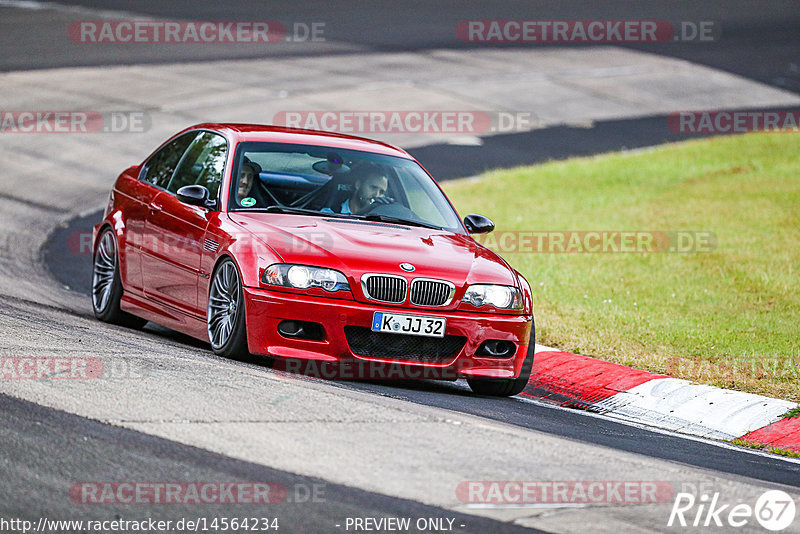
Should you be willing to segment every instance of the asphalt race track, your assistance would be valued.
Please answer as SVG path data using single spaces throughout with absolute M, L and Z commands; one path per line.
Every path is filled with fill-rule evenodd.
M 297 532 L 326 532 L 353 516 L 434 517 L 451 517 L 462 532 L 531 532 L 531 530 L 424 505 L 417 502 L 402 500 L 279 471 L 260 465 L 234 460 L 202 450 L 74 416 L 69 414 L 0 395 L 0 412 L 5 423 L 0 431 L 4 447 L 4 455 L 14 459 L 14 469 L 3 473 L 17 482 L 12 486 L 5 484 L 0 493 L 5 503 L 4 516 L 26 517 L 33 512 L 52 519 L 59 517 L 79 519 L 69 501 L 61 505 L 61 487 L 73 484 L 72 473 L 81 473 L 89 480 L 101 480 L 110 473 L 98 458 L 113 459 L 114 469 L 119 475 L 139 480 L 267 480 L 280 484 L 287 489 L 286 500 L 278 504 L 256 507 L 244 505 L 215 507 L 213 515 L 205 505 L 178 505 L 162 514 L 149 510 L 140 516 L 156 519 L 212 517 L 216 515 L 280 518 L 280 522 Z M 114 515 L 115 507 L 99 505 L 86 516 Z M 70 455 L 54 456 L 54 450 L 70 450 Z M 50 474 L 45 484 L 38 475 L 43 472 Z M 128 513 L 126 519 L 138 519 L 137 515 Z
M 464 48 L 471 45 L 456 38 L 455 27 L 462 20 L 500 19 L 587 20 L 625 20 L 634 19 L 680 21 L 711 21 L 717 24 L 723 38 L 710 45 L 694 42 L 681 42 L 629 45 L 636 48 L 690 60 L 795 91 L 800 91 L 800 68 L 797 57 L 797 29 L 800 22 L 800 7 L 790 0 L 772 1 L 760 5 L 746 0 L 697 4 L 689 2 L 663 3 L 614 1 L 598 4 L 573 0 L 536 2 L 533 6 L 525 0 L 507 0 L 487 6 L 479 0 L 469 0 L 456 3 L 414 1 L 399 9 L 396 2 L 380 0 L 365 4 L 347 3 L 333 5 L 323 1 L 304 2 L 300 5 L 293 2 L 237 2 L 222 4 L 210 1 L 179 0 L 168 2 L 145 0 L 74 0 L 67 4 L 91 9 L 144 14 L 159 19 L 214 20 L 277 20 L 286 23 L 316 21 L 327 22 L 326 39 L 336 45 L 319 43 L 312 53 L 327 53 L 353 49 L 417 51 L 443 47 Z M 240 50 L 222 47 L 203 49 L 175 47 L 167 53 L 146 47 L 119 46 L 75 53 L 77 49 L 63 46 L 53 49 L 54 39 L 34 11 L 14 14 L 16 24 L 0 38 L 6 53 L 0 60 L 0 70 L 73 66 L 269 56 L 298 53 L 295 47 Z M 40 53 L 33 56 L 27 54 L 32 50 Z M 23 31 L 31 27 L 38 31 Z
M 457 532 L 578 532 L 593 524 L 596 533 L 684 531 L 666 526 L 673 500 L 641 505 L 625 504 L 521 507 L 474 506 L 457 496 L 457 485 L 468 480 L 584 481 L 663 481 L 677 491 L 719 493 L 725 501 L 753 503 L 768 488 L 800 494 L 800 461 L 623 424 L 521 398 L 495 399 L 475 397 L 463 383 L 374 381 L 354 382 L 288 378 L 271 370 L 266 362 L 244 363 L 219 359 L 203 344 L 152 324 L 140 332 L 105 325 L 93 319 L 89 299 L 90 255 L 75 246 L 97 220 L 113 177 L 182 123 L 197 122 L 190 112 L 156 103 L 165 96 L 152 89 L 154 125 L 147 139 L 108 135 L 93 142 L 72 135 L 49 140 L 0 137 L 2 188 L 0 199 L 0 323 L 5 334 L 0 356 L 78 356 L 99 358 L 117 373 L 100 380 L 68 381 L 0 380 L 0 518 L 48 519 L 162 519 L 232 517 L 278 517 L 282 532 L 347 532 L 347 517 L 448 518 Z M 800 91 L 800 5 L 794 2 L 728 3 L 703 7 L 686 3 L 658 4 L 546 2 L 532 11 L 528 2 L 501 2 L 489 8 L 478 2 L 460 2 L 454 7 L 418 1 L 404 10 L 389 2 L 336 6 L 320 3 L 135 2 L 88 0 L 23 8 L 0 1 L 0 72 L 2 108 L 19 109 L 40 78 L 11 71 L 77 67 L 75 87 L 42 88 L 42 106 L 56 109 L 64 95 L 81 105 L 131 106 L 125 95 L 109 105 L 92 81 L 109 79 L 102 66 L 179 63 L 192 70 L 211 60 L 246 61 L 312 57 L 332 63 L 344 79 L 359 67 L 339 59 L 387 53 L 436 54 L 441 50 L 468 51 L 470 45 L 455 38 L 458 20 L 516 18 L 714 20 L 723 30 L 719 42 L 628 46 L 622 48 L 684 60 L 762 83 L 771 99 L 762 108 L 788 109 Z M 448 179 L 474 175 L 491 168 L 654 145 L 690 137 L 666 130 L 664 112 L 645 112 L 639 116 L 548 124 L 529 131 L 483 136 L 478 143 L 431 139 L 408 150 L 437 178 Z M 61 42 L 51 26 L 79 19 L 120 18 L 121 12 L 164 19 L 326 21 L 326 41 L 302 47 L 285 45 L 263 50 L 210 45 L 205 47 L 109 46 L 86 50 Z M 284 502 L 266 505 L 139 505 L 77 503 L 69 491 L 78 483 L 105 481 L 267 481 L 287 489 Z M 222 101 L 217 108 L 237 113 L 234 103 Z M 163 71 L 141 71 L 145 80 Z M 511 54 L 520 47 L 496 47 Z

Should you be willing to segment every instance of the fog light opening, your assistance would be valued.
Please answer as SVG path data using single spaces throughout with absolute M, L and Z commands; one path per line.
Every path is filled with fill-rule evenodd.
M 476 356 L 494 358 L 508 358 L 513 356 L 516 351 L 516 346 L 512 341 L 498 340 L 487 340 L 482 343 L 476 352 Z
M 297 339 L 304 339 L 318 341 L 322 341 L 324 337 L 324 330 L 321 324 L 312 322 L 289 320 L 282 320 L 278 326 L 278 332 L 285 337 Z

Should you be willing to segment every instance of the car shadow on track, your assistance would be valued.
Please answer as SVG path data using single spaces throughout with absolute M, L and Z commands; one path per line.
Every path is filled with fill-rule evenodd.
M 335 370 L 324 370 L 321 365 L 304 366 L 305 360 L 292 360 L 256 355 L 250 355 L 238 362 L 227 360 L 236 363 L 274 372 L 276 375 L 289 376 L 299 379 L 316 380 L 352 389 L 398 398 L 407 398 L 414 393 L 439 394 L 478 398 L 462 381 L 444 380 L 376 378 L 368 379 L 338 378 Z M 213 354 L 208 343 L 149 321 L 142 330 L 143 334 L 156 337 L 200 350 L 198 355 L 224 359 Z

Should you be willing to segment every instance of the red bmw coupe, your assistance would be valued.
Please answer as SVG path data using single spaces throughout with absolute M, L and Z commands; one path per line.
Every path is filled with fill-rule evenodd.
M 201 124 L 184 130 L 167 141 L 141 164 L 124 170 L 115 183 L 102 221 L 94 229 L 92 301 L 97 319 L 138 328 L 149 320 L 210 343 L 214 353 L 235 359 L 259 354 L 281 361 L 388 364 L 407 370 L 406 377 L 465 378 L 477 394 L 508 396 L 520 393 L 527 384 L 533 361 L 535 335 L 532 292 L 527 281 L 504 260 L 469 236 L 492 231 L 495 225 L 486 217 L 470 214 L 462 221 L 433 178 L 405 151 L 383 143 L 345 135 L 244 124 Z

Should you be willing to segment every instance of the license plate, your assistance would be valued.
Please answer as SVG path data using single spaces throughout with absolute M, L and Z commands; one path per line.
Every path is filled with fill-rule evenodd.
M 435 337 L 444 337 L 446 322 L 446 318 L 413 315 L 409 315 L 381 312 L 374 312 L 371 330 L 376 332 L 380 332 Z

